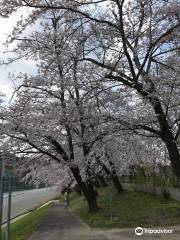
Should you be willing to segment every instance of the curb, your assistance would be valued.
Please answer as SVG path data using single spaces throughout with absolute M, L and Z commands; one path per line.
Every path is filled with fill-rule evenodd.
M 28 211 L 22 214 L 20 214 L 10 219 L 10 224 L 15 222 L 28 215 L 34 211 L 40 209 L 45 206 L 56 201 L 57 200 L 51 200 L 39 206 L 32 211 Z M 2 224 L 2 227 L 5 227 L 7 222 L 8 221 L 4 221 Z

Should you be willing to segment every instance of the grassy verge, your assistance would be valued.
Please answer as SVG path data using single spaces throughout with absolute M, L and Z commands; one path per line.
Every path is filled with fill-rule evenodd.
M 51 203 L 39 209 L 37 209 L 26 216 L 22 218 L 11 224 L 11 240 L 25 240 L 36 231 L 42 221 L 48 212 L 49 208 L 53 205 Z M 4 227 L 2 234 L 2 240 L 5 240 L 5 229 Z
M 142 226 L 145 227 L 160 226 L 180 224 L 180 203 L 176 201 L 172 200 L 164 200 L 163 198 L 149 194 L 142 193 L 138 192 L 126 192 L 118 196 L 113 189 L 112 205 L 113 213 L 113 220 L 114 221 L 110 222 L 109 211 L 109 193 L 108 189 L 104 189 L 99 191 L 99 195 L 98 200 L 100 208 L 101 207 L 100 211 L 94 214 L 88 213 L 87 205 L 86 202 L 82 196 L 78 196 L 75 192 L 71 194 L 71 203 L 73 212 L 81 218 L 85 222 L 92 227 L 111 228 L 121 228 Z

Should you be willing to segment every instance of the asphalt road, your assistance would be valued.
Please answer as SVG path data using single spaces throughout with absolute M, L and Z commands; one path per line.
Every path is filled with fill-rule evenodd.
M 58 195 L 58 190 L 55 188 L 45 188 L 41 189 L 36 189 L 23 191 L 13 192 L 12 195 L 11 215 L 11 218 L 13 218 L 27 212 L 48 201 L 49 200 L 53 199 L 54 197 Z M 3 202 L 3 222 L 6 222 L 7 216 L 8 194 L 7 196 L 6 192 L 4 195 Z

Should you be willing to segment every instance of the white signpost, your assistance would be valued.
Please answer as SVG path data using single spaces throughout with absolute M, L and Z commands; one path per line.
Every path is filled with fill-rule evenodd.
M 15 165 L 16 159 L 15 155 L 8 152 L 4 152 L 0 154 L 0 240 L 2 239 L 2 219 L 3 201 L 3 180 L 4 178 L 8 178 L 8 183 L 9 181 L 8 188 L 8 193 L 9 191 L 8 200 L 8 206 L 7 219 L 6 236 L 6 240 L 10 240 L 10 222 L 11 204 L 11 180 L 13 176 L 15 168 Z

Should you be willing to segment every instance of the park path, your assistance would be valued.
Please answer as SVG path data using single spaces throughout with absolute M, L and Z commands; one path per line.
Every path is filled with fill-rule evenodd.
M 49 211 L 46 217 L 39 228 L 28 240 L 108 240 L 108 238 L 104 238 L 104 236 L 101 236 L 101 233 L 96 236 L 98 237 L 95 237 L 91 231 L 91 229 L 83 223 L 69 211 L 61 204 L 58 202 L 54 202 L 52 207 Z
M 144 234 L 141 236 L 136 236 L 133 229 L 116 229 L 108 230 L 96 229 L 92 229 L 85 225 L 82 221 L 69 211 L 65 209 L 63 205 L 58 202 L 54 202 L 52 207 L 49 211 L 46 217 L 43 221 L 39 228 L 28 240 L 132 240 L 136 239 L 149 240 L 157 239 L 162 240 L 180 240 L 180 226 L 172 227 L 175 233 L 171 234 L 163 235 L 158 234 L 154 235 Z

